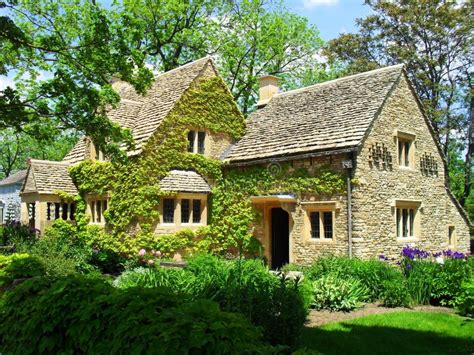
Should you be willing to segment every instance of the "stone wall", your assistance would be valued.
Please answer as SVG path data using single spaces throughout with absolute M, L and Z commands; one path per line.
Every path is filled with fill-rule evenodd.
M 469 249 L 469 233 L 467 224 L 445 189 L 445 173 L 442 158 L 406 79 L 402 77 L 387 100 L 377 119 L 358 156 L 355 177 L 360 183 L 353 189 L 353 230 L 355 255 L 363 257 L 374 257 L 381 253 L 394 257 L 399 255 L 401 248 L 408 243 L 428 250 L 437 251 L 448 248 L 448 226 L 454 226 L 458 250 L 465 251 Z M 395 205 L 397 200 L 412 201 L 418 204 L 419 231 L 414 238 L 396 238 L 396 210 Z M 414 139 L 412 146 L 411 167 L 399 166 L 397 137 L 408 137 Z M 383 163 L 382 159 L 375 163 L 370 150 L 377 145 L 385 147 L 392 160 L 392 166 Z M 437 173 L 422 173 L 420 158 L 425 155 L 430 157 L 437 166 Z

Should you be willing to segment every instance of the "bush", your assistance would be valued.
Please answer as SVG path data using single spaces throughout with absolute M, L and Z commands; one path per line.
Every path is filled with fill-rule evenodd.
M 243 260 L 227 261 L 208 255 L 204 255 L 190 259 L 185 270 L 177 269 L 148 269 L 140 268 L 130 272 L 126 272 L 117 279 L 114 284 L 119 287 L 143 286 L 147 287 L 168 286 L 176 293 L 186 293 L 192 300 L 203 299 L 209 299 L 217 302 L 224 311 L 241 313 L 255 325 L 262 327 L 265 339 L 273 344 L 281 344 L 292 346 L 298 342 L 307 314 L 307 310 L 301 289 L 301 282 L 297 280 L 290 280 L 271 274 L 261 261 L 255 260 Z
M 26 246 L 30 246 L 36 242 L 37 238 L 37 233 L 38 231 L 15 221 L 11 222 L 9 221 L 4 225 L 0 227 L 0 246 L 13 246 L 17 247 Z
M 30 278 L 36 276 L 40 276 L 45 274 L 45 269 L 42 263 L 35 257 L 25 254 L 11 254 L 13 255 L 6 256 L 0 255 L 0 288 L 4 288 L 8 286 L 16 279 Z
M 383 292 L 384 292 L 383 285 L 385 281 L 400 277 L 400 272 L 390 265 L 379 260 L 363 260 L 355 258 L 351 259 L 344 256 L 340 257 L 334 256 L 323 256 L 317 260 L 308 268 L 304 271 L 306 276 L 314 281 L 323 276 L 330 274 L 337 275 L 341 278 L 352 278 L 356 279 L 368 289 L 368 300 L 373 301 L 380 299 Z
M 5 353 L 108 353 L 112 354 L 135 353 L 207 353 L 211 354 L 240 353 L 269 353 L 273 350 L 262 342 L 260 331 L 239 315 L 220 311 L 218 305 L 211 301 L 189 301 L 185 296 L 179 297 L 163 288 L 132 288 L 125 290 L 115 289 L 102 280 L 77 275 L 68 277 L 55 281 L 51 279 L 43 278 L 28 281 L 6 295 L 0 314 L 0 342 Z
M 33 255 L 37 256 L 45 266 L 48 274 L 58 276 L 71 274 L 76 272 L 87 273 L 96 270 L 90 263 L 92 258 L 92 249 L 85 244 L 84 240 L 78 237 L 76 227 L 73 225 L 62 220 L 56 220 L 52 226 L 46 230 L 45 234 L 30 248 L 29 252 Z
M 382 286 L 383 290 L 381 295 L 381 299 L 385 307 L 408 307 L 410 303 L 410 297 L 406 283 L 405 278 L 399 277 L 401 278 L 390 280 L 385 280 Z
M 321 277 L 317 280 L 313 282 L 313 301 L 312 305 L 317 309 L 327 309 L 333 311 L 349 311 L 361 306 L 361 304 L 369 298 L 369 290 L 358 279 L 351 277 L 343 277 L 337 274 L 328 274 Z
M 461 286 L 461 291 L 457 296 L 455 300 L 456 307 L 457 311 L 460 315 L 466 316 L 474 318 L 474 277 L 472 277 L 467 281 L 463 282 Z

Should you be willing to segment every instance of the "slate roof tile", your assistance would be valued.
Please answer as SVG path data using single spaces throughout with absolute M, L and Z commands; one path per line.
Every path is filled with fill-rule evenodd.
M 160 180 L 160 184 L 161 190 L 165 191 L 182 192 L 189 192 L 210 193 L 211 191 L 210 185 L 208 183 L 201 175 L 194 171 L 171 170 L 167 176 Z

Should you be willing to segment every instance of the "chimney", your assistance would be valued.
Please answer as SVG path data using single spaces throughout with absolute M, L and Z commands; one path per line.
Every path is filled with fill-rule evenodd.
M 257 103 L 257 107 L 260 108 L 264 107 L 272 98 L 276 94 L 279 92 L 278 83 L 279 78 L 275 76 L 271 75 L 267 75 L 259 78 L 260 85 L 259 94 L 259 100 Z

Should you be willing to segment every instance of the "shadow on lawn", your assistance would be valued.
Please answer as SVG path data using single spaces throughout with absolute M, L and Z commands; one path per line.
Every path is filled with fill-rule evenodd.
M 340 329 L 335 330 L 331 330 L 319 328 L 305 328 L 303 335 L 303 350 L 297 354 L 310 354 L 314 351 L 318 354 L 339 354 L 343 355 L 352 354 L 400 354 L 404 355 L 419 354 L 474 354 L 474 338 L 468 339 L 449 336 L 444 336 L 440 333 L 411 330 L 379 326 L 365 326 L 340 323 Z

